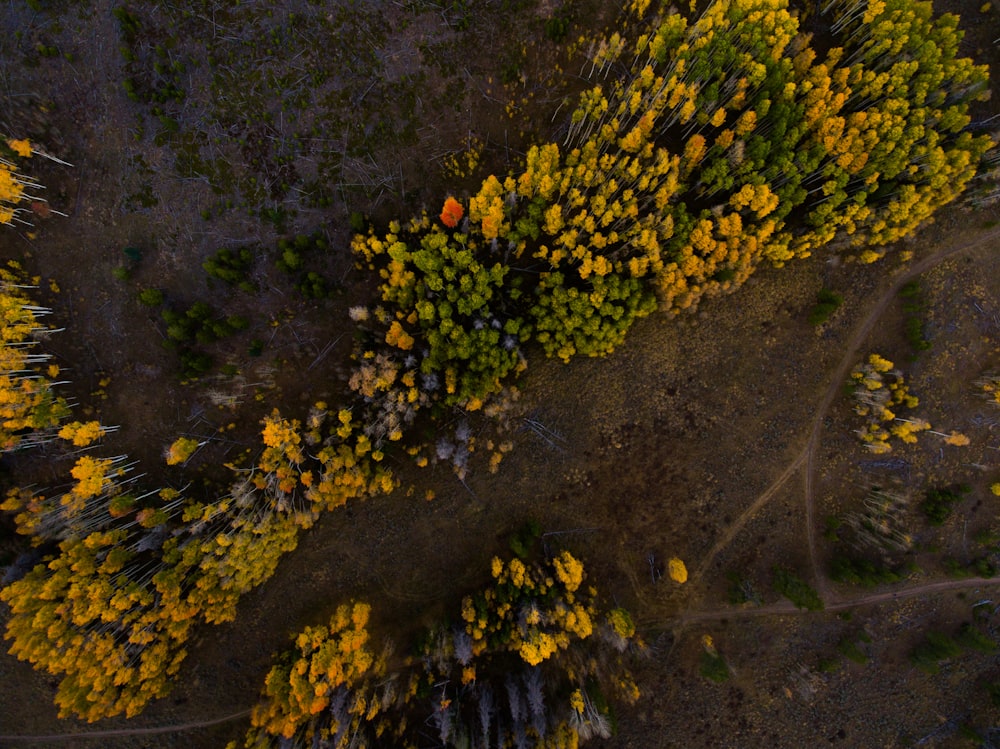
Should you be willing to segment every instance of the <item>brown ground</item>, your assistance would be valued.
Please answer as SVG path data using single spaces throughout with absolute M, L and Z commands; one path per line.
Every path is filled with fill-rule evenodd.
M 620 709 L 613 747 L 908 746 L 975 746 L 958 734 L 960 722 L 984 729 L 1000 719 L 981 683 L 1000 679 L 993 657 L 966 653 L 931 677 L 909 665 L 908 654 L 928 630 L 954 633 L 980 600 L 995 600 L 1000 584 L 945 577 L 942 558 L 998 557 L 998 549 L 974 542 L 977 531 L 1000 528 L 989 483 L 1000 480 L 1000 413 L 974 397 L 971 381 L 1000 366 L 1000 262 L 997 213 L 952 211 L 906 244 L 917 259 L 862 268 L 821 258 L 761 273 L 730 297 L 706 302 L 693 316 L 642 320 L 614 356 L 564 365 L 534 359 L 521 385 L 521 413 L 560 436 L 552 446 L 526 428 L 496 475 L 477 470 L 462 485 L 443 467 L 421 472 L 401 464 L 404 490 L 327 515 L 263 588 L 246 596 L 234 624 L 200 630 L 174 693 L 135 719 L 92 726 L 57 720 L 51 703 L 54 681 L 7 656 L 0 657 L 0 741 L 4 745 L 99 747 L 220 747 L 245 729 L 245 718 L 205 727 L 214 719 L 241 714 L 252 704 L 273 653 L 285 647 L 290 634 L 352 596 L 371 600 L 381 627 L 405 642 L 407 632 L 455 607 L 462 594 L 481 581 L 490 555 L 504 552 L 509 533 L 530 517 L 586 561 L 591 579 L 609 597 L 633 611 L 650 648 L 636 666 L 642 697 L 635 707 Z M 71 216 L 43 221 L 36 241 L 0 234 L 0 250 L 60 288 L 41 293 L 67 330 L 50 343 L 71 374 L 80 408 L 123 428 L 108 445 L 140 458 L 153 481 L 201 480 L 163 469 L 159 453 L 179 432 L 208 436 L 231 422 L 237 425 L 199 455 L 201 467 L 220 462 L 252 444 L 259 417 L 275 404 L 292 417 L 321 397 L 337 397 L 350 343 L 344 321 L 344 309 L 368 293 L 343 253 L 333 252 L 322 271 L 343 281 L 343 296 L 307 304 L 263 260 L 255 271 L 263 290 L 255 299 L 207 287 L 199 262 L 213 250 L 253 238 L 272 243 L 275 228 L 244 210 L 223 208 L 205 182 L 176 176 L 171 149 L 128 132 L 148 110 L 125 99 L 112 4 L 79 2 L 58 21 L 12 5 L 0 12 L 1 26 L 26 30 L 21 39 L 1 42 L 11 117 L 46 132 L 52 149 L 77 167 L 39 169 L 54 206 Z M 470 130 L 487 144 L 483 161 L 495 169 L 514 158 L 528 121 L 542 137 L 560 93 L 541 84 L 561 49 L 526 21 L 517 31 L 480 10 L 466 31 L 424 8 L 403 24 L 398 5 L 374 6 L 392 32 L 381 40 L 389 78 L 418 58 L 432 71 L 418 88 L 438 105 L 401 114 L 425 123 L 412 141 L 377 140 L 368 167 L 348 163 L 364 190 L 341 189 L 329 209 L 294 204 L 293 231 L 330 225 L 331 247 L 345 247 L 347 211 L 358 207 L 389 214 L 440 199 L 440 154 L 461 149 Z M 872 591 L 831 583 L 826 572 L 835 544 L 823 537 L 824 519 L 855 508 L 869 485 L 895 477 L 915 497 L 909 523 L 919 571 L 904 583 Z M 183 302 L 205 297 L 254 316 L 252 330 L 215 350 L 217 360 L 237 364 L 248 386 L 236 411 L 216 406 L 204 385 L 179 385 L 174 358 L 159 347 L 160 322 L 134 299 L 137 289 L 154 284 Z M 930 434 L 888 456 L 906 462 L 879 467 L 850 434 L 859 424 L 840 385 L 851 365 L 874 350 L 898 363 L 921 402 L 916 412 L 944 433 L 956 429 L 971 437 L 970 447 L 948 447 Z M 920 278 L 930 349 L 911 362 L 897 290 L 929 258 Z M 776 562 L 794 570 L 823 594 L 826 612 L 801 613 L 771 590 L 771 568 Z M 925 488 L 962 482 L 973 489 L 942 529 L 930 528 L 914 505 Z M 702 634 L 710 634 L 732 670 L 730 680 L 718 685 L 699 676 Z M 820 285 L 842 292 L 846 303 L 818 330 L 805 320 Z M 762 607 L 729 604 L 727 573 L 737 571 L 761 597 Z M 126 245 L 143 247 L 143 259 L 128 283 L 111 277 Z M 693 578 L 682 588 L 656 576 L 671 555 L 686 559 Z M 57 483 L 65 463 L 7 465 L 5 470 Z M 503 32 L 534 41 L 522 59 L 509 35 L 500 54 L 482 55 L 483 41 Z M 865 632 L 865 665 L 837 656 L 837 643 Z M 177 116 L 183 132 L 202 133 L 195 116 L 208 105 L 195 95 Z M 237 176 L 227 185 L 238 198 L 253 167 L 227 151 Z M 75 60 L 31 56 L 36 41 L 74 54 Z M 407 86 L 376 88 L 369 117 Z M 559 8 L 527 6 L 518 19 L 551 17 Z M 989 24 L 981 24 L 968 49 L 987 49 Z M 152 207 L 130 199 L 147 185 L 160 200 Z M 58 742 L 53 736 L 91 731 L 123 732 Z M 247 358 L 247 340 L 266 340 L 265 356 Z M 41 93 L 55 104 L 42 114 L 26 92 Z M 509 117 L 502 110 L 505 95 L 523 108 Z M 458 108 L 439 108 L 451 85 Z M 192 64 L 191 92 L 207 69 Z M 839 661 L 835 673 L 820 669 L 823 659 Z M 43 736 L 35 742 L 13 742 L 13 735 Z M 239 390 L 232 378 L 213 388 Z M 399 176 L 384 176 L 402 158 Z

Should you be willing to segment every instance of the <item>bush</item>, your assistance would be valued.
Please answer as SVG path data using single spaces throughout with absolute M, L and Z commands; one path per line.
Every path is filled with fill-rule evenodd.
M 812 611 L 822 610 L 824 606 L 816 591 L 803 580 L 789 570 L 779 567 L 774 567 L 772 571 L 774 576 L 772 585 L 775 591 L 789 599 L 796 607 Z
M 536 541 L 541 537 L 541 527 L 537 520 L 531 519 L 526 522 L 514 533 L 510 539 L 509 544 L 511 551 L 518 557 L 522 559 L 527 559 L 531 554 Z
M 162 305 L 164 301 L 164 295 L 161 290 L 153 288 L 149 288 L 141 291 L 138 297 L 140 303 L 146 306 L 155 307 Z
M 827 321 L 832 314 L 843 302 L 843 296 L 836 292 L 826 288 L 821 288 L 817 294 L 817 300 L 816 304 L 810 312 L 808 318 L 810 324 L 817 326 Z
M 837 651 L 843 656 L 856 663 L 863 665 L 868 662 L 868 655 L 861 649 L 856 641 L 852 639 L 846 638 L 837 643 Z
M 997 645 L 993 639 L 981 632 L 970 623 L 966 623 L 962 625 L 956 638 L 958 644 L 965 649 L 970 650 L 988 653 L 997 653 Z
M 929 632 L 924 643 L 917 646 L 911 654 L 910 660 L 913 665 L 931 675 L 937 674 L 940 669 L 940 662 L 961 655 L 961 646 L 951 637 L 941 632 Z
M 232 286 L 238 286 L 241 290 L 251 293 L 256 290 L 256 285 L 247 277 L 255 257 L 250 247 L 244 247 L 237 250 L 221 249 L 204 261 L 202 267 L 209 276 L 223 281 Z
M 705 678 L 716 683 L 722 683 L 726 681 L 730 678 L 730 671 L 728 666 L 723 657 L 717 653 L 703 652 L 700 662 L 699 673 Z
M 957 487 L 934 489 L 928 490 L 920 507 L 932 526 L 940 526 L 944 524 L 952 512 L 953 505 L 963 500 L 965 495 L 970 491 L 970 486 L 962 485 Z
M 869 588 L 884 584 L 899 582 L 903 576 L 898 570 L 894 570 L 866 559 L 846 556 L 838 553 L 831 561 L 830 573 L 831 579 L 837 582 L 859 585 Z

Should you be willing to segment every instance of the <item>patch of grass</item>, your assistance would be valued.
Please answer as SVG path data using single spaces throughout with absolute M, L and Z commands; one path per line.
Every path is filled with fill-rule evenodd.
M 727 681 L 730 677 L 730 670 L 723 657 L 717 653 L 713 654 L 706 651 L 702 655 L 700 660 L 699 673 L 706 679 L 715 683 L 722 683 Z
M 962 648 L 952 637 L 940 632 L 929 632 L 924 642 L 920 643 L 911 653 L 910 660 L 912 664 L 926 673 L 933 675 L 940 672 L 940 662 L 956 657 L 961 654 Z
M 772 569 L 773 577 L 772 585 L 775 591 L 787 598 L 798 608 L 814 611 L 822 610 L 824 606 L 817 592 L 809 584 L 786 568 L 776 566 Z
M 837 652 L 853 662 L 863 665 L 868 662 L 868 656 L 860 647 L 856 639 L 846 638 L 840 641 L 837 646 Z
M 996 643 L 993 639 L 979 631 L 975 626 L 968 622 L 962 625 L 956 638 L 956 642 L 964 649 L 987 653 L 996 653 L 998 648 Z

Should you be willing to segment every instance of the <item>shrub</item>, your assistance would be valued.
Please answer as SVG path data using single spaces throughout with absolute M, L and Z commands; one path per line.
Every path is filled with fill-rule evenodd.
M 726 681 L 730 678 L 730 671 L 728 665 L 722 656 L 717 653 L 703 652 L 701 656 L 699 670 L 701 676 L 715 683 L 722 683 Z
M 997 644 L 993 639 L 979 631 L 975 626 L 967 622 L 960 629 L 958 634 L 955 639 L 958 644 L 965 649 L 988 653 L 997 653 Z
M 884 584 L 899 582 L 902 578 L 901 572 L 889 568 L 883 564 L 877 564 L 867 559 L 838 554 L 831 560 L 830 578 L 837 582 L 854 584 L 869 588 Z
M 843 296 L 837 292 L 831 290 L 824 287 L 818 291 L 816 304 L 812 309 L 809 314 L 808 320 L 811 325 L 817 326 L 827 321 L 832 314 L 843 302 Z
M 250 247 L 243 247 L 235 250 L 226 248 L 221 249 L 204 261 L 202 267 L 210 277 L 219 279 L 232 286 L 238 286 L 241 290 L 250 293 L 256 290 L 256 286 L 248 277 L 254 258 L 254 254 Z
M 962 501 L 972 488 L 967 485 L 961 485 L 956 487 L 930 489 L 926 492 L 925 499 L 921 502 L 920 507 L 931 526 L 942 526 L 951 515 L 954 505 Z
M 157 307 L 163 304 L 164 300 L 164 295 L 161 290 L 153 288 L 147 288 L 140 292 L 138 298 L 141 304 L 151 307 Z
M 910 655 L 910 660 L 913 665 L 931 675 L 937 674 L 940 669 L 940 662 L 961 655 L 961 646 L 951 637 L 941 632 L 931 632 L 926 635 L 926 640 L 915 648 Z
M 796 607 L 812 611 L 822 610 L 824 606 L 817 592 L 802 579 L 787 569 L 777 566 L 772 569 L 773 577 L 772 585 L 775 591 L 789 599 Z

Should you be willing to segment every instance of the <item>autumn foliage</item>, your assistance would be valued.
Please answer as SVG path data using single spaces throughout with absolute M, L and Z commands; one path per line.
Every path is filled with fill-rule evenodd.
M 231 621 L 241 596 L 266 580 L 322 512 L 396 486 L 386 459 L 420 415 L 483 409 L 525 366 L 532 346 L 560 359 L 607 354 L 620 344 L 636 320 L 658 309 L 674 314 L 741 285 L 763 262 L 778 266 L 838 244 L 854 262 L 872 262 L 963 190 L 992 141 L 969 132 L 968 106 L 987 92 L 986 70 L 959 56 L 961 37 L 954 15 L 934 17 L 930 3 L 910 0 L 834 0 L 823 7 L 823 43 L 815 43 L 783 0 L 719 0 L 695 20 L 637 0 L 621 30 L 597 46 L 590 66 L 591 84 L 574 106 L 563 141 L 532 146 L 518 171 L 487 177 L 469 199 L 446 198 L 438 222 L 426 214 L 354 237 L 355 258 L 379 276 L 378 303 L 355 312 L 363 327 L 349 384 L 354 400 L 348 408 L 318 403 L 301 419 L 274 412 L 263 419 L 259 457 L 235 470 L 227 489 L 197 500 L 170 489 L 140 488 L 127 455 L 75 455 L 64 488 L 52 491 L 17 486 L 2 505 L 45 554 L 39 563 L 0 592 L 11 611 L 6 633 L 13 654 L 59 677 L 56 700 L 63 714 L 91 720 L 135 712 L 168 691 L 196 624 Z M 441 744 L 496 734 L 513 744 L 529 734 L 541 746 L 566 746 L 606 730 L 606 719 L 588 694 L 588 681 L 608 677 L 618 657 L 588 650 L 597 641 L 628 649 L 635 631 L 625 613 L 601 612 L 578 558 L 566 551 L 539 562 L 494 559 L 491 584 L 464 599 L 456 626 L 435 629 L 420 660 L 395 679 L 384 679 L 365 632 L 369 610 L 360 603 L 338 611 L 329 625 L 304 632 L 294 655 L 268 679 L 267 704 L 254 712 L 255 741 L 322 739 L 334 747 L 384 734 L 415 743 L 413 725 L 399 720 L 422 698 L 420 726 L 431 726 Z M 35 349 L 46 311 L 28 300 L 17 268 L 0 270 L 0 452 L 62 439 L 62 449 L 89 447 L 109 430 L 96 422 L 67 424 L 68 404 L 54 393 L 60 371 Z M 858 413 L 869 420 L 860 435 L 870 450 L 885 451 L 892 437 L 908 442 L 930 426 L 896 413 L 917 403 L 890 362 L 871 357 L 852 374 Z M 10 160 L 0 159 L 0 223 L 16 222 L 33 185 Z M 185 437 L 168 448 L 168 463 L 182 463 L 197 448 Z M 10 140 L 11 158 L 30 155 L 31 144 Z M 962 445 L 963 435 L 939 433 L 951 445 Z M 671 577 L 687 578 L 681 562 Z
M 395 482 L 348 410 L 330 416 L 323 403 L 311 410 L 306 426 L 273 413 L 263 421 L 263 450 L 255 467 L 237 471 L 228 492 L 210 501 L 198 501 L 171 489 L 139 490 L 126 455 L 107 458 L 84 455 L 69 469 L 73 482 L 67 490 L 49 495 L 25 488 L 13 488 L 0 508 L 13 513 L 18 529 L 46 548 L 46 556 L 26 574 L 0 590 L 0 598 L 10 606 L 6 638 L 12 641 L 11 653 L 61 678 L 55 699 L 62 713 L 92 721 L 119 714 L 132 715 L 170 690 L 195 624 L 231 622 L 241 596 L 269 579 L 281 557 L 296 547 L 301 529 L 311 526 L 320 511 L 341 505 L 349 499 L 393 489 Z M 96 423 L 73 422 L 62 428 L 57 436 L 77 447 L 108 431 Z M 171 446 L 170 455 L 181 461 L 198 443 L 183 437 Z
M 51 311 L 35 304 L 25 295 L 30 286 L 24 285 L 21 270 L 15 263 L 0 269 L 0 451 L 4 452 L 47 441 L 51 438 L 61 420 L 69 415 L 69 407 L 64 398 L 56 395 L 53 388 L 59 375 L 59 366 L 48 363 L 50 356 L 36 351 L 38 339 L 52 331 L 39 320 Z
M 584 589 L 585 572 L 582 563 L 566 550 L 538 563 L 518 558 L 492 561 L 492 583 L 463 601 L 459 626 L 437 625 L 425 633 L 414 657 L 392 657 L 387 647 L 376 647 L 368 630 L 371 608 L 362 602 L 339 606 L 327 626 L 306 627 L 295 639 L 295 650 L 282 656 L 267 676 L 261 701 L 253 710 L 246 748 L 324 745 L 334 748 L 383 746 L 410 747 L 425 745 L 429 736 L 442 746 L 501 746 L 522 744 L 557 749 L 575 747 L 589 736 L 610 736 L 608 708 L 595 705 L 594 692 L 632 702 L 639 694 L 624 664 L 623 653 L 641 648 L 630 614 L 622 608 L 600 611 L 594 589 Z
M 18 171 L 18 167 L 14 160 L 18 157 L 27 159 L 34 153 L 29 140 L 8 139 L 5 143 L 0 142 L 0 146 L 5 145 L 10 154 L 9 158 L 0 153 L 0 224 L 29 223 L 21 218 L 25 210 L 20 204 L 37 198 L 32 193 L 41 187 L 30 178 Z
M 448 197 L 445 202 L 440 217 L 441 222 L 447 227 L 451 228 L 455 228 L 464 215 L 464 210 L 461 204 L 452 197 Z
M 354 239 L 355 255 L 382 276 L 382 303 L 367 320 L 375 339 L 358 355 L 363 369 L 378 361 L 387 406 L 375 386 L 365 391 L 374 412 L 394 410 L 404 426 L 416 408 L 439 400 L 453 406 L 481 402 L 524 366 L 522 352 L 533 342 L 551 356 L 605 355 L 619 345 L 635 320 L 658 308 L 674 313 L 695 306 L 701 298 L 736 289 L 764 262 L 779 266 L 837 242 L 856 262 L 872 262 L 963 190 L 992 141 L 967 131 L 969 103 L 987 95 L 987 70 L 958 55 L 961 38 L 954 15 L 933 16 L 930 3 L 907 0 L 838 0 L 823 7 L 830 44 L 814 45 L 784 0 L 719 0 L 695 20 L 636 1 L 624 26 L 596 48 L 590 69 L 594 84 L 580 96 L 563 142 L 532 146 L 520 172 L 487 177 L 464 209 L 454 197 L 447 200 L 440 219 L 454 233 L 423 217 Z M 401 402 L 403 376 L 420 392 Z

